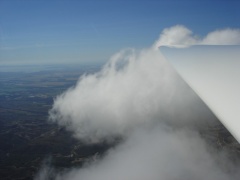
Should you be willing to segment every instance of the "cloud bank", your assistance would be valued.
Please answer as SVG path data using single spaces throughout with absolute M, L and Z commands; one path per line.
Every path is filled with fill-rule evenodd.
M 61 95 L 55 100 L 53 108 L 50 112 L 50 119 L 74 132 L 75 136 L 83 141 L 92 142 L 98 142 L 104 140 L 108 140 L 116 136 L 124 136 L 135 127 L 145 125 L 158 123 L 160 121 L 166 121 L 171 124 L 180 126 L 188 124 L 188 126 L 199 119 L 195 117 L 193 121 L 183 115 L 179 117 L 179 121 L 175 121 L 174 117 L 182 111 L 185 111 L 188 117 L 194 117 L 194 109 L 191 113 L 188 107 L 193 107 L 197 98 L 193 91 L 181 80 L 170 66 L 169 66 L 160 52 L 150 49 L 139 52 L 132 50 L 124 50 L 113 56 L 108 64 L 99 72 L 95 74 L 82 76 L 76 85 Z M 202 117 L 199 112 L 198 116 Z
M 202 38 L 198 36 L 193 34 L 193 32 L 184 26 L 180 25 L 177 25 L 172 27 L 164 29 L 160 35 L 159 39 L 155 42 L 154 47 L 155 49 L 164 46 L 180 48 L 183 48 L 188 47 L 194 45 L 239 45 L 240 43 L 240 29 L 230 29 L 230 28 L 219 30 L 214 31 L 209 33 L 204 37 L 202 37 Z
M 209 146 L 200 135 L 199 130 L 215 124 L 215 117 L 204 104 L 181 78 L 177 74 L 166 61 L 164 57 L 156 47 L 163 45 L 184 47 L 199 42 L 196 37 L 193 37 L 191 31 L 182 26 L 176 26 L 163 31 L 159 40 L 151 48 L 138 51 L 131 49 L 122 50 L 111 58 L 101 71 L 94 74 L 81 76 L 76 85 L 57 97 L 49 114 L 50 120 L 72 131 L 75 137 L 86 143 L 98 143 L 104 141 L 114 141 L 115 136 L 123 139 L 118 145 L 110 149 L 103 158 L 86 165 L 82 168 L 72 169 L 65 173 L 54 174 L 54 179 L 61 180 L 65 179 L 72 180 L 82 179 L 87 180 L 108 180 L 112 179 L 121 180 L 137 180 L 142 179 L 155 180 L 159 179 L 172 180 L 204 179 L 215 180 L 238 179 L 240 166 L 234 165 L 225 155 L 226 151 L 221 151 Z M 214 41 L 219 35 L 215 32 L 206 36 L 206 42 L 224 42 L 225 36 L 220 40 Z M 39 174 L 35 179 L 40 180 L 47 179 L 53 175 L 48 175 L 46 168 L 42 168 L 44 175 Z M 234 37 L 236 31 L 231 31 Z
M 152 180 L 164 179 L 168 180 L 200 180 L 204 179 L 209 180 L 215 180 L 238 179 L 239 172 L 233 168 L 229 169 L 219 166 L 219 162 L 215 161 L 215 158 L 222 161 L 221 164 L 226 163 L 224 157 L 219 158 L 208 152 L 206 145 L 199 135 L 191 131 L 182 130 L 173 131 L 163 127 L 159 126 L 146 130 L 139 129 L 133 132 L 125 142 L 121 144 L 115 149 L 110 150 L 107 155 L 103 159 L 86 166 L 81 169 L 74 169 L 67 173 L 55 175 L 57 180 L 76 180 L 80 179 L 87 180 L 109 180 L 113 179 L 120 180 L 124 179 L 129 180 L 149 179 Z

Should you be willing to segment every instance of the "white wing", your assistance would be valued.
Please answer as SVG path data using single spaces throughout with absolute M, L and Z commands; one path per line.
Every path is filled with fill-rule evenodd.
M 210 108 L 224 125 L 240 143 L 240 46 L 194 46 L 189 48 L 183 49 L 169 48 L 163 47 L 159 48 L 169 62 L 170 62 L 180 75 Z

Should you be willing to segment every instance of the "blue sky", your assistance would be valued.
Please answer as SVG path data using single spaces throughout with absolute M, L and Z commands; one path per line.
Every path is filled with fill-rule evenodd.
M 200 36 L 204 36 L 209 32 L 217 29 L 228 28 L 240 28 L 240 13 L 239 9 L 240 5 L 240 1 L 236 0 L 117 0 L 15 0 L 0 0 L 0 64 L 41 64 L 48 63 L 52 64 L 67 63 L 81 63 L 101 61 L 105 61 L 114 53 L 123 48 L 130 47 L 141 48 L 150 46 L 154 41 L 158 39 L 160 32 L 165 28 L 180 24 L 184 25 Z

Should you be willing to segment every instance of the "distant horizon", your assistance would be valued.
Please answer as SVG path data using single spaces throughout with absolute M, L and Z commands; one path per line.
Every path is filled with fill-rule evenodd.
M 5 63 L 7 64 L 2 64 L 0 61 L 0 72 L 16 72 L 20 70 L 21 72 L 24 71 L 32 66 L 35 70 L 32 71 L 39 71 L 36 69 L 45 70 L 49 68 L 54 68 L 54 69 L 58 68 L 62 69 L 63 68 L 82 68 L 85 66 L 98 66 L 100 67 L 104 65 L 111 60 L 110 59 L 110 58 L 103 61 L 95 60 L 97 61 L 90 61 L 70 62 L 47 62 L 49 63 L 43 62 L 39 62 L 11 64 Z M 228 49 L 234 52 L 240 48 L 240 45 L 193 45 L 189 47 L 188 46 L 188 51 L 191 51 L 196 53 L 195 49 L 198 51 L 203 48 L 204 50 L 208 49 L 208 51 L 215 50 L 223 49 L 224 50 Z M 182 48 L 171 47 L 165 46 L 161 46 L 160 48 L 159 46 L 159 51 L 164 54 L 165 52 L 168 53 L 168 51 L 171 51 L 171 49 L 176 49 L 175 52 L 180 52 L 181 54 Z M 170 56 L 174 56 L 179 53 L 175 53 L 177 54 L 173 54 Z
M 1 65 L 0 68 L 0 73 L 10 73 L 12 72 L 17 73 L 17 72 L 22 73 L 37 72 L 44 71 L 61 70 L 59 71 L 73 69 L 77 70 L 86 67 L 88 68 L 92 66 L 93 67 L 101 67 L 105 64 L 104 63 L 98 62 L 89 62 L 91 63 L 85 62 L 81 62 L 83 63 L 78 63 L 60 64 L 62 63 L 54 64 L 31 64 L 7 65 Z

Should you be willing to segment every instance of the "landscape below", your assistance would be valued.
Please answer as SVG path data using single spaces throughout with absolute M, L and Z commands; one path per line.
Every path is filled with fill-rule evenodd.
M 53 100 L 56 96 L 75 84 L 80 76 L 85 73 L 92 73 L 98 71 L 101 65 L 87 65 L 85 66 L 64 67 L 59 68 L 53 67 L 46 69 L 40 69 L 28 67 L 27 71 L 21 72 L 15 69 L 13 72 L 5 71 L 0 71 L 0 145 L 0 174 L 2 180 L 19 179 L 25 180 L 33 178 L 45 162 L 50 160 L 52 165 L 58 170 L 61 170 L 72 167 L 80 167 L 85 163 L 104 154 L 104 152 L 114 145 L 105 143 L 87 145 L 74 138 L 71 133 L 60 127 L 55 124 L 48 122 L 48 112 L 52 106 Z M 233 161 L 240 162 L 240 145 L 223 126 L 219 121 L 213 126 L 206 126 L 206 128 L 201 130 L 202 137 L 208 140 L 206 141 L 216 147 L 222 149 L 226 148 L 232 152 L 230 157 Z

